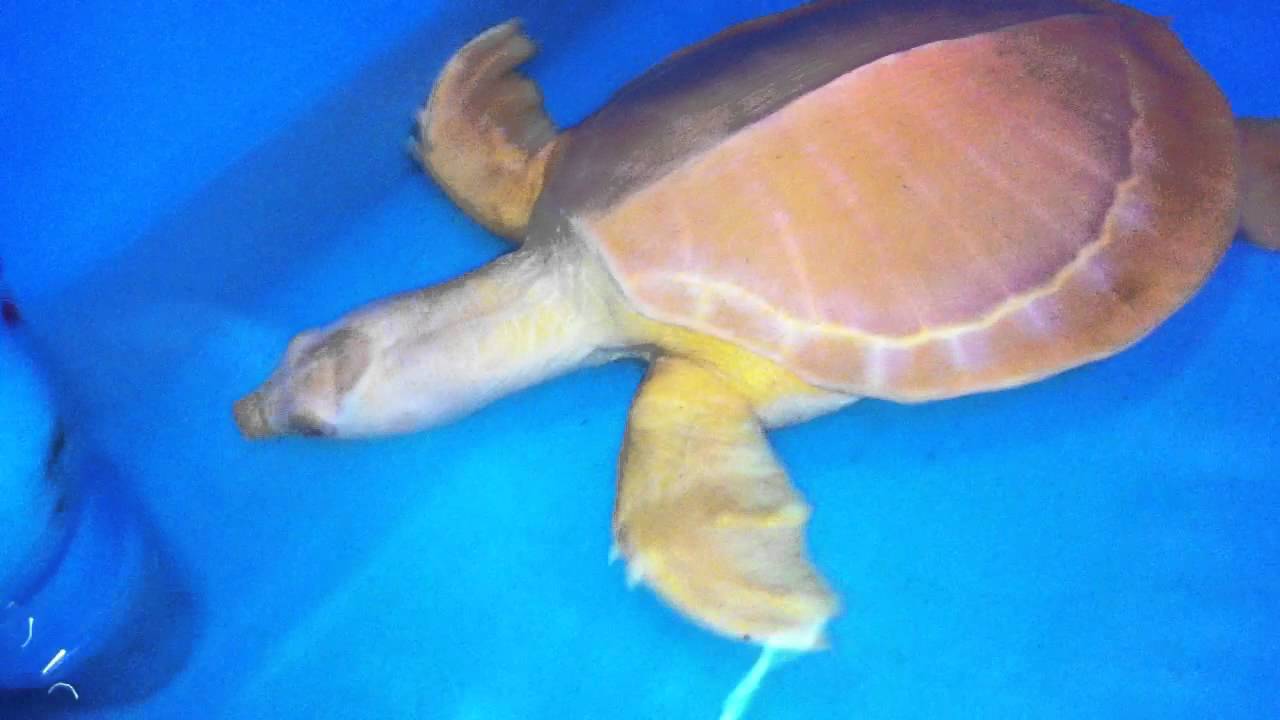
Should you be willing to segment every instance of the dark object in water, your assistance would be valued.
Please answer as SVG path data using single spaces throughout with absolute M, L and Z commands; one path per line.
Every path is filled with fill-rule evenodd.
M 22 320 L 21 314 L 16 303 L 11 300 L 6 298 L 0 302 L 0 317 L 2 317 L 5 324 L 10 327 L 15 327 L 21 324 Z

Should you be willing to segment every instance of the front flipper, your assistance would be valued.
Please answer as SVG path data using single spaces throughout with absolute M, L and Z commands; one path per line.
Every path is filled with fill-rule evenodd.
M 522 237 L 533 206 L 541 190 L 544 172 L 556 139 L 556 130 L 544 109 L 541 95 L 535 84 L 515 70 L 535 52 L 535 47 L 513 20 L 490 29 L 468 43 L 450 59 L 436 83 L 427 104 L 418 117 L 418 143 L 412 151 L 451 198 L 478 221 L 500 236 L 518 240 Z
M 655 362 L 632 408 L 621 461 L 621 476 L 614 521 L 615 544 L 628 563 L 629 578 L 648 584 L 674 606 L 700 624 L 722 634 L 776 648 L 808 650 L 824 647 L 823 627 L 836 611 L 836 600 L 807 557 L 803 530 L 810 511 L 779 465 L 748 402 L 717 372 L 689 360 L 665 357 Z

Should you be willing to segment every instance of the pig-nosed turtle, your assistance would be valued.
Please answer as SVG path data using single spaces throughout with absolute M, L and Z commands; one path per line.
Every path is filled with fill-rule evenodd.
M 518 249 L 455 281 L 386 299 L 294 339 L 271 379 L 235 405 L 236 421 L 249 438 L 298 433 L 340 438 L 403 432 L 436 425 L 552 375 L 622 356 L 646 357 L 652 364 L 632 408 L 621 459 L 613 538 L 631 579 L 644 582 L 690 618 L 716 632 L 778 649 L 818 648 L 837 601 L 807 557 L 803 528 L 810 512 L 766 443 L 765 430 L 835 410 L 861 397 L 925 401 L 1021 385 L 1115 353 L 1143 337 L 1201 287 L 1241 224 L 1256 243 L 1280 247 L 1280 124 L 1235 120 L 1221 92 L 1160 20 L 1103 0 L 862 0 L 818 3 L 738 26 L 675 55 L 624 88 L 606 106 L 574 128 L 557 134 L 534 84 L 516 72 L 534 48 L 514 23 L 497 26 L 468 43 L 447 63 L 419 119 L 417 155 L 450 197 L 486 227 L 521 244 Z

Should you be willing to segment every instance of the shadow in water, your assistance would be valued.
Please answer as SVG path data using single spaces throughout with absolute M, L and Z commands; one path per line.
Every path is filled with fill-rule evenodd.
M 0 717 L 39 720 L 65 717 L 143 703 L 171 682 L 186 667 L 200 629 L 200 612 L 189 584 L 154 525 L 138 503 L 129 502 L 130 510 L 137 510 L 134 525 L 140 536 L 141 555 L 121 610 L 106 636 L 95 641 L 93 655 L 76 669 L 65 685 L 0 694 Z M 103 492 L 118 493 L 126 491 L 114 469 L 100 458 L 92 458 L 88 467 L 94 482 L 104 484 Z M 110 597 L 88 597 L 84 599 L 87 622 L 99 622 L 94 617 L 115 602 Z
M 83 679 L 77 686 L 82 696 L 82 705 L 86 710 L 103 707 L 138 704 L 163 688 L 186 667 L 196 639 L 200 634 L 200 611 L 189 585 L 150 520 L 144 516 L 141 523 L 147 555 L 143 569 L 142 588 L 126 619 L 106 645 L 109 649 L 87 664 L 81 674 Z

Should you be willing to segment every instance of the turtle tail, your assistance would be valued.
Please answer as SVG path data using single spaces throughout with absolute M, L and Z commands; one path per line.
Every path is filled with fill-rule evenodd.
M 1243 165 L 1242 182 L 1241 227 L 1252 242 L 1267 249 L 1280 251 L 1280 119 L 1267 120 L 1250 118 L 1238 120 Z

